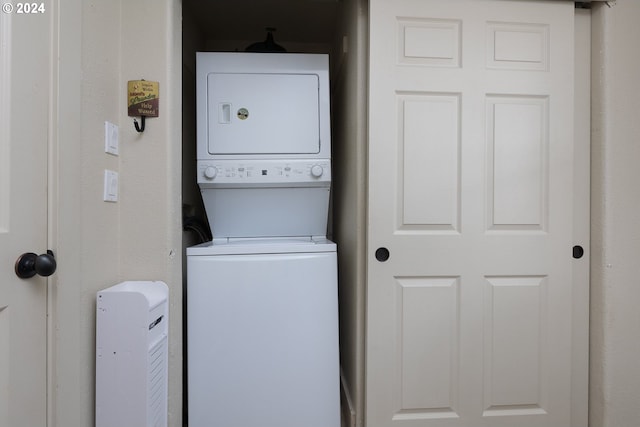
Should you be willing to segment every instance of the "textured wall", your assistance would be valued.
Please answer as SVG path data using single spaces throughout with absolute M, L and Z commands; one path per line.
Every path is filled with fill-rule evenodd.
M 54 169 L 57 165 L 57 204 L 54 208 L 52 233 L 60 267 L 54 281 L 51 312 L 55 323 L 52 330 L 52 362 L 55 391 L 51 411 L 52 425 L 71 427 L 93 426 L 94 413 L 95 333 L 95 296 L 97 291 L 125 280 L 163 280 L 170 286 L 169 403 L 170 426 L 181 426 L 182 388 L 182 311 L 180 175 L 181 161 L 181 6 L 178 0 L 134 0 L 124 1 L 102 0 L 66 0 L 59 3 L 58 70 L 54 70 L 59 89 L 53 111 L 57 117 L 57 151 L 54 155 Z M 126 111 L 126 82 L 139 79 L 160 81 L 160 118 L 148 119 L 145 134 L 137 134 Z M 102 198 L 104 168 L 119 172 L 119 203 L 105 203 Z M 120 155 L 116 157 L 104 153 L 104 120 L 119 125 Z
M 640 193 L 637 188 L 640 177 L 638 162 L 640 158 L 640 56 L 636 41 L 640 40 L 640 2 L 629 0 L 619 0 L 608 7 L 601 3 L 593 9 L 592 142 L 592 264 L 591 309 L 590 425 L 597 427 L 637 426 L 640 419 L 640 326 L 640 261 L 640 227 L 638 221 L 640 214 Z

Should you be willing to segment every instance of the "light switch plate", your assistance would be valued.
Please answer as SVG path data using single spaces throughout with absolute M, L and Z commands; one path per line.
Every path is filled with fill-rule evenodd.
M 119 130 L 118 126 L 105 120 L 105 152 L 117 156 L 119 153 Z
M 103 200 L 107 202 L 118 202 L 118 173 L 114 171 L 108 170 L 104 170 L 104 187 Z

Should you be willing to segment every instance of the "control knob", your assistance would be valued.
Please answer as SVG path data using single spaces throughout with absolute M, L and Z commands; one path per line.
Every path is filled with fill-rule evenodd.
M 314 178 L 318 178 L 322 176 L 324 171 L 322 166 L 316 164 L 311 167 L 311 174 Z
M 211 180 L 215 178 L 217 174 L 217 170 L 216 168 L 212 166 L 208 166 L 204 171 L 204 175 L 207 179 Z

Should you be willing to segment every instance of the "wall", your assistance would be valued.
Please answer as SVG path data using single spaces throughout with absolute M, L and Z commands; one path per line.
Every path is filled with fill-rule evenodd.
M 52 218 L 51 239 L 58 258 L 59 268 L 51 287 L 51 389 L 50 426 L 82 427 L 94 424 L 95 320 L 95 295 L 97 291 L 125 280 L 164 280 L 170 287 L 169 397 L 170 426 L 181 426 L 182 390 L 182 329 L 180 169 L 181 95 L 180 39 L 181 9 L 179 0 L 136 0 L 124 1 L 102 0 L 60 0 L 57 25 L 60 39 L 55 44 L 59 61 L 53 75 L 57 85 L 52 108 L 56 151 L 52 160 Z M 160 117 L 147 120 L 147 130 L 138 135 L 126 111 L 126 81 L 143 78 L 160 82 Z M 118 204 L 102 202 L 103 169 L 118 171 L 120 180 Z M 119 125 L 120 155 L 116 157 L 104 153 L 104 120 Z
M 193 218 L 196 223 L 206 229 L 207 221 L 201 195 L 195 179 L 196 175 L 196 79 L 196 69 L 195 52 L 201 50 L 205 40 L 195 22 L 193 12 L 185 9 L 183 13 L 182 31 L 183 35 L 182 58 L 182 119 L 183 123 L 182 136 L 182 197 L 183 209 L 186 216 Z M 183 280 L 186 284 L 186 247 L 201 243 L 198 233 L 194 231 L 184 232 L 183 245 Z
M 640 1 L 619 0 L 608 7 L 603 4 L 595 5 L 593 10 L 592 123 L 592 242 L 590 404 L 590 425 L 597 427 L 636 426 L 640 417 L 640 322 L 640 287 L 637 282 L 640 275 L 640 228 L 638 224 L 640 209 L 640 193 L 637 189 L 640 178 L 640 145 L 637 140 L 640 133 L 640 52 L 635 45 L 640 38 Z
M 333 62 L 337 69 L 333 82 L 332 102 L 333 138 L 333 213 L 334 217 L 333 236 L 338 245 L 340 320 L 340 346 L 343 381 L 353 414 L 347 414 L 347 426 L 363 426 L 364 400 L 364 373 L 365 349 L 364 342 L 366 259 L 366 149 L 367 145 L 366 130 L 367 105 L 365 101 L 367 96 L 368 9 L 366 0 L 353 0 L 341 2 L 340 20 L 336 34 Z M 346 37 L 346 53 L 343 46 Z

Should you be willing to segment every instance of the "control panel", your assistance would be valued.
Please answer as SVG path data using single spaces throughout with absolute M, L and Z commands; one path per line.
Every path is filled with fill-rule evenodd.
M 210 161 L 204 160 L 198 161 L 198 184 L 208 187 L 277 186 L 304 186 L 329 185 L 331 181 L 330 159 L 306 160 L 291 159 L 286 161 L 280 160 L 247 160 L 243 161 L 233 160 L 226 160 Z

